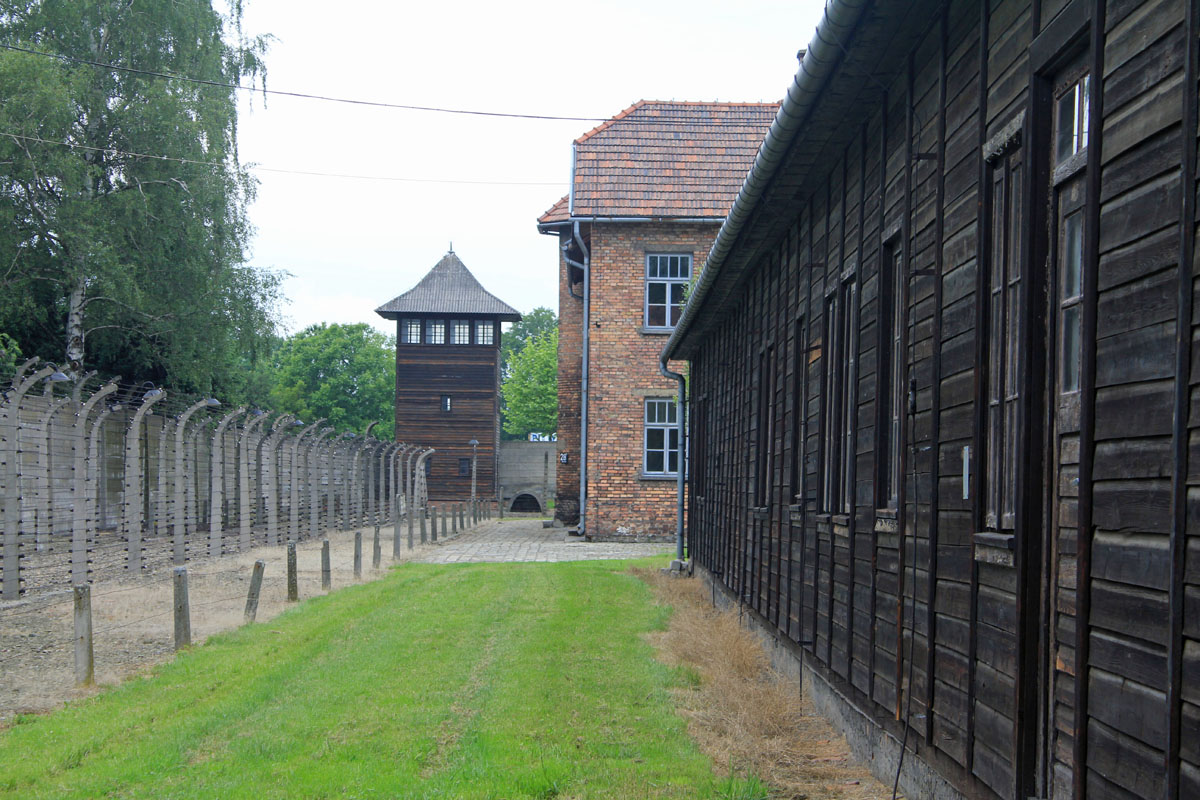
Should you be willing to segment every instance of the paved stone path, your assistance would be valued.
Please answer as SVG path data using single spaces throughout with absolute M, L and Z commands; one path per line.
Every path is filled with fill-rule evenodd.
M 504 562 L 548 562 L 605 559 L 623 559 L 671 553 L 671 544 L 608 543 L 590 543 L 568 538 L 563 528 L 543 528 L 541 519 L 519 518 L 507 518 L 503 520 L 495 519 L 482 523 L 475 529 L 432 547 L 431 551 L 413 560 L 428 563 Z

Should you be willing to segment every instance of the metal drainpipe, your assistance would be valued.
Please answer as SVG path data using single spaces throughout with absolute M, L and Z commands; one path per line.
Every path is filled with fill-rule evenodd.
M 573 236 L 583 255 L 583 262 L 574 262 L 567 258 L 568 263 L 582 269 L 584 278 L 583 299 L 582 373 L 581 380 L 581 420 L 580 465 L 579 516 L 578 533 L 584 536 L 586 529 L 587 470 L 588 420 L 590 317 L 590 253 L 581 236 L 579 222 L 575 221 L 573 227 Z
M 685 457 L 686 452 L 685 441 L 685 404 L 686 382 L 685 378 L 682 374 L 671 371 L 667 368 L 667 361 L 665 357 L 660 357 L 659 366 L 660 372 L 664 377 L 676 379 L 678 386 L 677 411 L 677 422 L 679 451 L 677 475 L 676 551 L 676 559 L 682 563 L 684 559 L 684 515 Z

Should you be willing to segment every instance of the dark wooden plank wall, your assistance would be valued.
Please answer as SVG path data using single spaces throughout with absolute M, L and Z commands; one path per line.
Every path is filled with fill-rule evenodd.
M 397 345 L 397 372 L 395 414 L 396 441 L 418 442 L 435 448 L 428 478 L 429 497 L 436 500 L 469 499 L 471 494 L 471 476 L 459 476 L 459 459 L 472 457 L 471 439 L 477 439 L 477 496 L 492 497 L 495 493 L 495 470 L 499 431 L 498 424 L 499 348 L 494 345 Z M 442 395 L 451 395 L 451 413 L 442 412 L 440 404 Z
M 1052 797 L 1200 797 L 1200 541 L 1200 386 L 1196 260 L 1196 3 L 1190 0 L 1090 3 L 1101 78 L 1103 124 L 1091 132 L 1098 187 L 1091 300 L 1095 329 L 1084 365 L 1095 392 L 1085 435 L 1065 438 L 1052 479 L 1066 483 L 1056 529 L 1046 536 L 1040 568 L 976 561 L 973 535 L 982 528 L 979 475 L 982 340 L 978 261 L 984 235 L 981 146 L 1031 104 L 1031 42 L 1068 4 L 1067 0 L 999 0 L 985 5 L 955 1 L 913 46 L 907 63 L 875 81 L 875 112 L 829 154 L 829 172 L 783 213 L 795 221 L 772 245 L 692 362 L 693 459 L 688 532 L 694 557 L 770 625 L 806 648 L 815 663 L 864 710 L 895 733 L 909 719 L 909 740 L 927 760 L 971 796 L 1015 797 L 1029 785 L 1017 764 L 1037 766 Z M 893 243 L 902 250 L 906 274 L 904 384 L 915 391 L 915 413 L 906 419 L 899 519 L 876 510 L 881 253 Z M 853 512 L 844 516 L 822 506 L 828 377 L 850 369 Z M 853 349 L 843 365 L 827 363 L 827 297 L 853 285 Z M 1022 740 L 1015 722 L 1030 711 L 1045 714 L 1045 739 Z M 1040 591 L 1047 592 L 1044 643 L 1024 631 Z M 1041 663 L 1046 683 L 1026 683 L 1028 665 Z M 972 452 L 972 484 L 963 487 L 963 450 Z M 1077 547 L 1076 525 L 1090 517 L 1093 532 Z M 1077 685 L 1079 643 L 1086 652 L 1085 683 Z M 1076 598 L 1079 583 L 1091 586 L 1084 604 Z M 1032 370 L 1045 358 L 1028 354 Z M 1192 324 L 1178 333 L 1180 314 Z

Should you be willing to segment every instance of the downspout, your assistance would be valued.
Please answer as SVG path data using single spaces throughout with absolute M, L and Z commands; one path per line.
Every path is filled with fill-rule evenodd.
M 677 418 L 679 453 L 677 476 L 676 542 L 676 560 L 682 564 L 684 560 L 685 455 L 688 453 L 685 444 L 685 405 L 686 379 L 682 374 L 671 371 L 667 368 L 667 360 L 665 354 L 660 356 L 659 366 L 660 372 L 664 377 L 676 379 L 678 385 L 677 408 Z
M 590 253 L 580 233 L 580 223 L 576 220 L 573 225 L 573 237 L 583 255 L 583 262 L 574 262 L 564 253 L 564 257 L 568 264 L 581 269 L 583 273 L 583 310 L 581 396 L 580 472 L 579 507 L 578 533 L 584 536 L 586 529 L 587 468 L 589 385 L 590 302 Z

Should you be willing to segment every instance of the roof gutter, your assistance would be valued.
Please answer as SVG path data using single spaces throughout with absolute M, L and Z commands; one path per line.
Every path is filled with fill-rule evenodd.
M 823 18 L 800 63 L 799 69 L 769 130 L 748 175 L 719 231 L 679 322 L 660 356 L 664 370 L 667 359 L 678 358 L 677 352 L 739 237 L 765 193 L 792 143 L 822 96 L 823 90 L 844 55 L 844 44 L 873 0 L 831 0 L 826 7 Z

